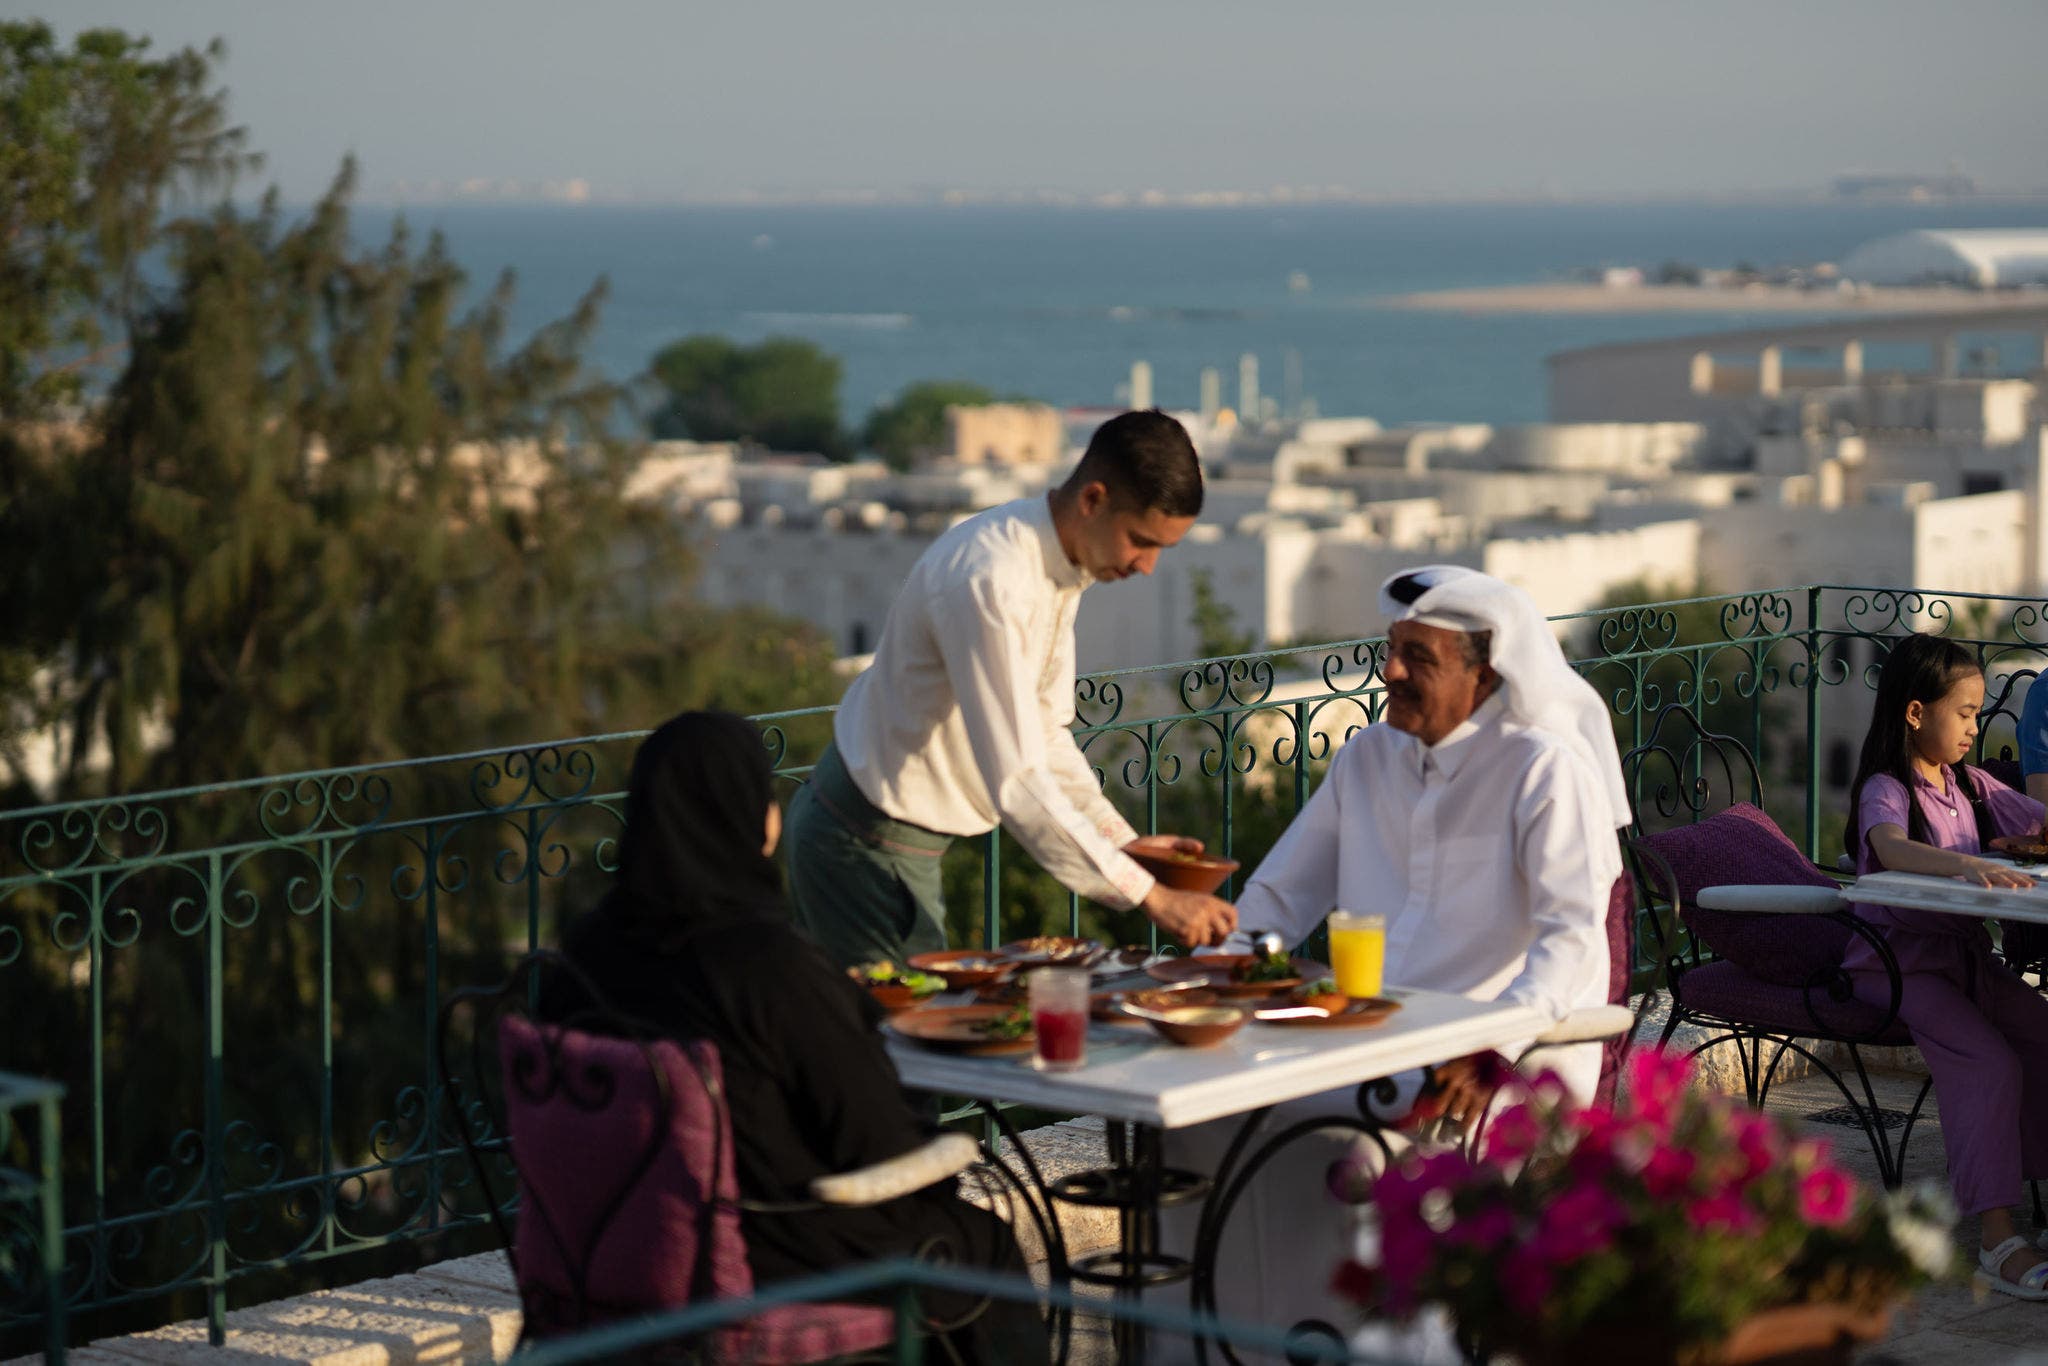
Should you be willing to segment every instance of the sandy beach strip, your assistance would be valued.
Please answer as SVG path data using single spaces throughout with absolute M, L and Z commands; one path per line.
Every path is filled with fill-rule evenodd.
M 2048 290 L 1975 291 L 1938 288 L 1881 288 L 1808 290 L 1790 286 L 1756 285 L 1733 287 L 1669 285 L 1612 286 L 1572 281 L 1423 292 L 1368 300 L 1368 306 L 1404 310 L 1476 313 L 1628 314 L 1641 313 L 1734 313 L 1761 312 L 1827 314 L 1931 312 L 1995 312 L 2048 307 Z

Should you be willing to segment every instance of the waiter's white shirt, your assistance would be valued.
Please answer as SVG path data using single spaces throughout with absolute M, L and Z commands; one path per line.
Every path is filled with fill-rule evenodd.
M 1509 721 L 1496 695 L 1433 748 L 1383 722 L 1360 730 L 1339 750 L 1323 783 L 1258 868 L 1236 905 L 1244 933 L 1272 930 L 1299 944 L 1334 907 L 1387 916 L 1385 977 L 1390 984 L 1528 1004 L 1555 1022 L 1576 1008 L 1605 1003 L 1610 976 L 1605 917 L 1618 860 L 1601 790 L 1589 766 L 1554 735 Z
M 1075 614 L 1091 576 L 1064 556 L 1046 499 L 1038 496 L 987 510 L 951 528 L 919 557 L 891 609 L 871 665 L 850 686 L 834 721 L 835 744 L 855 785 L 883 814 L 950 836 L 980 836 L 1000 824 L 1011 832 L 1043 868 L 1076 893 L 1120 910 L 1143 901 L 1155 880 L 1120 850 L 1136 833 L 1106 798 L 1070 730 L 1075 718 Z

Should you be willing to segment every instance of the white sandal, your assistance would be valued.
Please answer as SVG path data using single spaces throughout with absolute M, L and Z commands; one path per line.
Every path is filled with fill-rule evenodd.
M 1980 1269 L 1975 1276 L 1997 1291 L 2019 1299 L 2033 1301 L 2048 1300 L 2048 1260 L 2027 1269 L 2016 1282 L 2000 1275 L 2000 1268 L 2014 1253 L 2032 1247 L 2026 1238 L 2016 1235 L 2004 1240 L 1993 1248 L 1979 1250 Z

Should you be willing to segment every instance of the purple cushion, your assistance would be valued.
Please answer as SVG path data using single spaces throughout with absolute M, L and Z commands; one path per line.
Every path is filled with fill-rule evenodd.
M 705 1293 L 723 1299 L 749 1296 L 754 1288 L 736 1210 L 728 1204 L 706 1213 L 707 1195 L 728 1202 L 738 1197 L 730 1133 L 724 1111 L 706 1094 L 704 1076 L 722 1087 L 718 1056 L 711 1044 L 662 1040 L 644 1045 L 506 1016 L 498 1027 L 507 1119 L 522 1193 L 513 1251 L 524 1298 L 601 1308 L 595 1319 L 682 1305 Z M 655 1066 L 666 1079 L 669 1111 L 665 1128 Z
M 784 1306 L 770 1309 L 718 1333 L 712 1361 L 755 1363 L 760 1366 L 823 1361 L 879 1348 L 894 1341 L 895 1316 L 892 1309 L 865 1305 L 827 1304 Z
M 1702 887 L 1737 884 L 1837 887 L 1837 883 L 1812 865 L 1766 814 L 1753 804 L 1741 802 L 1704 820 L 1641 837 L 1636 845 L 1663 858 L 1677 886 L 1662 887 L 1666 872 L 1655 861 L 1646 860 L 1643 869 L 1660 895 L 1678 898 L 1683 921 L 1695 937 L 1722 959 L 1738 965 L 1762 983 L 1799 987 L 1840 966 L 1851 931 L 1842 921 L 1813 916 L 1748 915 L 1702 909 L 1695 903 Z
M 1685 1011 L 1793 1036 L 1832 1035 L 1860 1042 L 1890 1046 L 1909 1046 L 1913 1039 L 1904 1024 L 1896 1020 L 1881 1032 L 1885 1011 L 1860 1000 L 1834 1001 L 1821 989 L 1810 993 L 1812 1012 L 1808 1008 L 1809 994 L 1799 988 L 1761 981 L 1732 962 L 1714 962 L 1683 972 L 1674 987 L 1674 997 Z

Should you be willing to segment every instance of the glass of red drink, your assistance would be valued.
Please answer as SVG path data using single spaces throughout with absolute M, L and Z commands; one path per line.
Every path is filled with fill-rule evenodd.
M 1090 975 L 1085 969 L 1066 967 L 1044 967 L 1033 971 L 1026 977 L 1028 1000 L 1035 1038 L 1035 1065 L 1044 1070 L 1070 1070 L 1085 1065 L 1089 1006 Z

